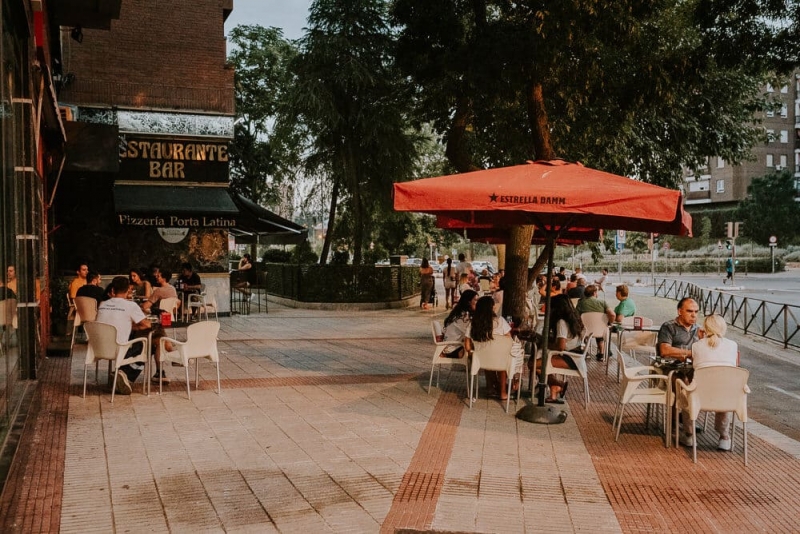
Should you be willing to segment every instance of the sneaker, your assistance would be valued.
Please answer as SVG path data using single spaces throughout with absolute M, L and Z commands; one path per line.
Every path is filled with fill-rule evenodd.
M 680 439 L 681 446 L 682 445 L 688 447 L 693 447 L 694 445 L 694 440 L 693 436 L 685 434 L 681 434 Z
M 732 443 L 730 438 L 724 439 L 726 438 L 721 438 L 718 445 L 717 449 L 721 451 L 730 451 L 732 447 Z
M 122 370 L 118 370 L 117 373 L 116 389 L 116 393 L 122 395 L 131 395 L 132 391 L 132 387 L 128 378 L 126 374 Z
M 170 380 L 167 376 L 164 370 L 162 370 L 161 373 L 161 383 L 165 384 L 169 384 Z M 157 371 L 156 373 L 152 378 L 152 382 L 158 384 L 159 382 L 159 374 Z

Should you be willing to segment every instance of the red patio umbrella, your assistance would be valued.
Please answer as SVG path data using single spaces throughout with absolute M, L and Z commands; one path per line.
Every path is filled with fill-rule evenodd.
M 535 225 L 547 238 L 548 244 L 554 245 L 562 233 L 573 227 L 604 228 L 691 236 L 691 216 L 683 210 L 683 196 L 679 192 L 560 160 L 531 162 L 521 165 L 418 180 L 394 184 L 394 208 L 399 211 L 424 212 L 459 220 L 474 225 L 487 225 L 502 228 L 517 225 Z M 544 364 L 540 376 L 538 406 L 529 406 L 519 410 L 518 417 L 529 421 L 543 423 L 559 423 L 565 420 L 567 412 L 558 412 L 544 403 L 545 378 L 547 370 Z M 552 247 L 550 247 L 544 333 L 549 329 L 550 294 L 553 266 Z M 543 364 L 547 361 L 548 346 L 543 343 Z
M 436 226 L 463 235 L 470 240 L 493 244 L 505 244 L 509 242 L 510 228 L 486 224 L 472 224 L 449 217 L 441 215 L 437 217 Z M 578 245 L 588 242 L 596 242 L 602 240 L 602 230 L 598 228 L 569 228 L 561 232 L 556 242 L 559 245 Z M 531 245 L 547 245 L 547 236 L 541 232 L 535 232 L 531 240 Z

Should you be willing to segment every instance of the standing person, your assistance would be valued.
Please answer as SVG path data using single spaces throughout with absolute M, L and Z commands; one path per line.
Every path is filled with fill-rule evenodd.
M 126 299 L 130 287 L 129 280 L 123 276 L 113 278 L 111 285 L 111 299 L 102 302 L 98 308 L 97 322 L 113 325 L 117 328 L 117 343 L 126 343 L 130 338 L 132 331 L 143 331 L 151 328 L 151 323 L 146 318 L 144 312 L 133 302 Z M 143 363 L 120 366 L 117 371 L 116 393 L 123 395 L 130 395 L 132 391 L 132 385 L 137 379 L 143 368 Z M 139 352 L 139 348 L 135 346 L 129 349 L 129 354 L 125 357 L 131 356 Z
M 463 253 L 458 254 L 459 263 L 456 268 L 458 279 L 463 274 L 469 274 L 473 272 L 473 268 L 471 263 L 467 262 Z
M 443 341 L 461 343 L 463 345 L 449 352 L 443 352 L 441 356 L 451 358 L 460 358 L 464 357 L 466 353 L 463 346 L 471 321 L 478 299 L 478 294 L 471 290 L 465 291 L 444 322 Z
M 601 272 L 601 276 L 593 282 L 598 288 L 600 291 L 604 291 L 604 286 L 606 282 L 608 274 L 608 270 L 609 269 L 603 268 Z
M 696 301 L 691 298 L 687 297 L 679 301 L 677 307 L 678 316 L 674 319 L 663 323 L 658 332 L 657 345 L 657 351 L 660 356 L 682 360 L 692 356 L 692 346 L 703 336 L 703 332 L 697 328 L 697 316 L 699 312 L 699 307 Z
M 733 265 L 734 267 L 733 261 L 731 257 L 726 258 L 726 279 L 723 280 L 723 283 L 727 283 L 728 280 L 733 280 Z
M 579 347 L 581 343 L 581 338 L 584 328 L 582 320 L 566 295 L 562 294 L 551 298 L 552 311 L 549 326 L 548 340 L 549 348 L 556 351 L 571 351 Z M 550 396 L 544 400 L 548 403 L 563 404 L 563 400 L 567 387 L 567 382 L 557 379 L 553 373 L 547 376 L 547 383 L 550 388 Z M 576 370 L 574 362 L 571 358 L 558 355 L 553 355 L 550 363 L 556 368 Z M 541 372 L 541 358 L 536 363 L 537 374 Z
M 616 287 L 616 297 L 619 303 L 614 310 L 616 317 L 615 316 L 617 322 L 622 322 L 624 317 L 633 317 L 636 313 L 636 307 L 634 302 L 629 297 L 629 289 L 626 284 L 622 284 Z
M 73 299 L 77 296 L 77 292 L 80 287 L 86 285 L 87 281 L 87 276 L 89 272 L 88 264 L 84 263 L 80 263 L 76 271 L 76 276 L 71 282 L 69 286 L 69 296 Z
M 443 282 L 445 291 L 446 303 L 446 309 L 449 309 L 455 305 L 455 296 L 457 284 L 457 271 L 452 265 L 452 259 L 447 257 L 446 266 L 443 270 Z
M 421 299 L 420 306 L 424 311 L 430 308 L 429 304 L 431 295 L 434 288 L 434 284 L 433 269 L 428 262 L 427 258 L 423 258 L 419 269 L 421 280 Z
M 510 336 L 511 327 L 503 317 L 496 316 L 494 312 L 494 301 L 491 296 L 479 297 L 475 307 L 467 337 L 475 342 L 489 342 L 496 336 Z M 507 400 L 507 373 L 503 371 L 485 371 L 487 387 L 495 390 L 495 394 L 499 393 L 501 400 Z
M 567 281 L 566 272 L 566 268 L 562 266 L 556 274 L 557 277 L 559 281 L 563 282 Z
M 98 305 L 107 299 L 106 289 L 100 287 L 101 279 L 100 274 L 91 270 L 86 277 L 87 284 L 81 287 L 77 290 L 76 297 L 83 296 L 93 298 L 97 301 Z
M 716 313 L 705 318 L 704 323 L 705 336 L 693 344 L 691 349 L 693 366 L 694 370 L 714 366 L 723 366 L 738 367 L 738 347 L 735 342 L 724 337 L 727 330 L 725 319 Z M 715 412 L 715 428 L 719 436 L 718 450 L 731 451 L 731 443 L 730 430 L 732 419 L 732 412 Z M 693 445 L 691 434 L 684 433 L 681 438 L 681 443 L 689 446 Z M 688 416 L 684 414 L 684 421 L 689 421 Z
M 133 295 L 144 298 L 149 298 L 153 289 L 151 283 L 142 277 L 142 271 L 132 268 L 129 272 L 129 282 L 130 282 Z

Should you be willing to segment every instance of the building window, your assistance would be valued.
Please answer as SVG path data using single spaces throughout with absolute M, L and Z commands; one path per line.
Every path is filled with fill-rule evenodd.
M 767 85 L 766 83 L 766 92 L 770 93 L 774 92 L 773 86 L 772 85 L 768 83 Z
M 725 191 L 725 181 L 722 179 L 720 179 L 716 181 L 716 192 L 719 193 L 724 193 Z
M 783 118 L 787 118 L 788 116 L 788 109 L 787 104 L 783 103 L 781 107 L 781 117 Z
M 783 143 L 788 143 L 789 139 L 789 134 L 788 130 L 781 130 L 780 135 L 780 142 Z
M 766 116 L 769 117 L 774 117 L 775 115 L 775 114 L 774 110 L 770 109 L 766 111 Z
M 788 85 L 784 85 L 783 87 L 782 85 L 780 92 L 783 94 L 787 94 L 788 92 Z
M 785 169 L 787 166 L 787 155 L 780 155 L 779 157 L 780 165 L 781 169 Z
M 724 168 L 725 166 L 725 161 L 723 158 L 719 157 L 718 159 L 717 157 L 717 168 Z
M 774 156 L 771 154 L 766 154 L 766 167 L 770 168 L 774 167 Z

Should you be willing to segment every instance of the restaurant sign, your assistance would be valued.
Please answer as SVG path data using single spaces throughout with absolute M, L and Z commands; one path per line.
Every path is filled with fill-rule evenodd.
M 199 138 L 185 139 L 147 137 L 143 136 L 121 135 L 119 139 L 119 170 L 117 179 L 124 181 L 193 182 L 227 182 L 229 165 L 228 142 L 220 140 L 211 140 Z
M 236 227 L 236 219 L 231 217 L 219 216 L 199 216 L 177 215 L 156 215 L 140 216 L 125 214 L 117 214 L 119 224 L 129 226 L 152 227 L 189 228 L 232 228 Z

